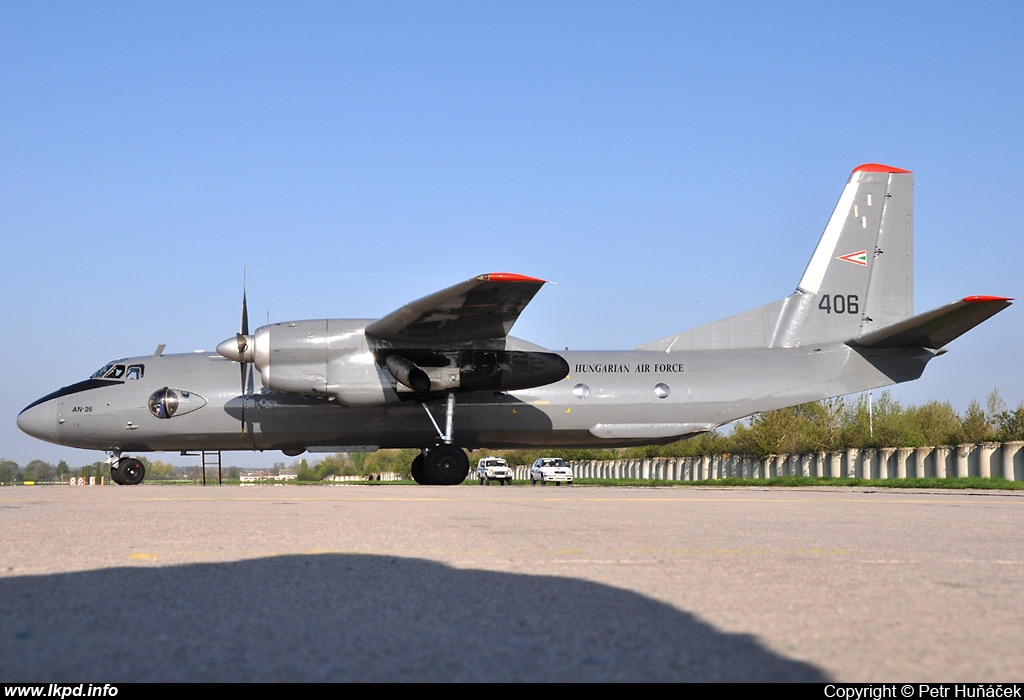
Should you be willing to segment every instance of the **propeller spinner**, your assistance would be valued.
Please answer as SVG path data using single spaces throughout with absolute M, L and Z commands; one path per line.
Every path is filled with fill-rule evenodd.
M 254 361 L 254 337 L 249 334 L 249 330 L 246 295 L 243 290 L 242 312 L 240 332 L 233 337 L 225 340 L 216 346 L 216 350 L 219 354 L 228 359 L 242 363 L 243 391 L 244 393 L 245 364 Z

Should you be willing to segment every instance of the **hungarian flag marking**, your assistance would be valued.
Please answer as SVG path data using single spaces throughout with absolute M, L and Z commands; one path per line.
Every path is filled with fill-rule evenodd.
M 856 252 L 836 257 L 836 259 L 848 262 L 862 266 L 867 266 L 867 255 L 866 250 Z

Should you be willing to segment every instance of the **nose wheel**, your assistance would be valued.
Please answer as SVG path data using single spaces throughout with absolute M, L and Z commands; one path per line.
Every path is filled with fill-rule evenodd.
M 110 475 L 112 480 L 119 485 L 135 485 L 139 484 L 144 480 L 145 472 L 145 468 L 142 462 L 138 459 L 126 457 L 120 457 L 118 453 L 111 453 L 108 463 L 110 466 Z
M 133 458 L 122 458 L 119 462 L 119 470 L 123 485 L 135 485 L 139 484 L 143 481 L 145 474 L 145 470 L 144 466 L 140 460 Z

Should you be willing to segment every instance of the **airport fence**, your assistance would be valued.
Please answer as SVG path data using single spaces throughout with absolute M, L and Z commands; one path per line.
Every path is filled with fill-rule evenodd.
M 878 479 L 968 477 L 999 478 L 1016 481 L 1024 481 L 1024 441 L 940 446 L 865 449 L 852 448 L 838 451 L 772 455 L 766 457 L 729 454 L 692 457 L 570 461 L 576 478 L 688 481 L 714 480 L 727 478 L 762 479 L 790 476 Z M 529 466 L 516 468 L 516 479 L 529 479 Z

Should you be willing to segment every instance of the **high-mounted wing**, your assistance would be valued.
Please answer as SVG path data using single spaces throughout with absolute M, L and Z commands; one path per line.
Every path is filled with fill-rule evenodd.
M 434 344 L 438 345 L 505 338 L 520 314 L 546 281 L 513 273 L 492 273 L 479 276 L 412 302 L 367 326 L 366 333 L 380 339 L 396 343 Z

